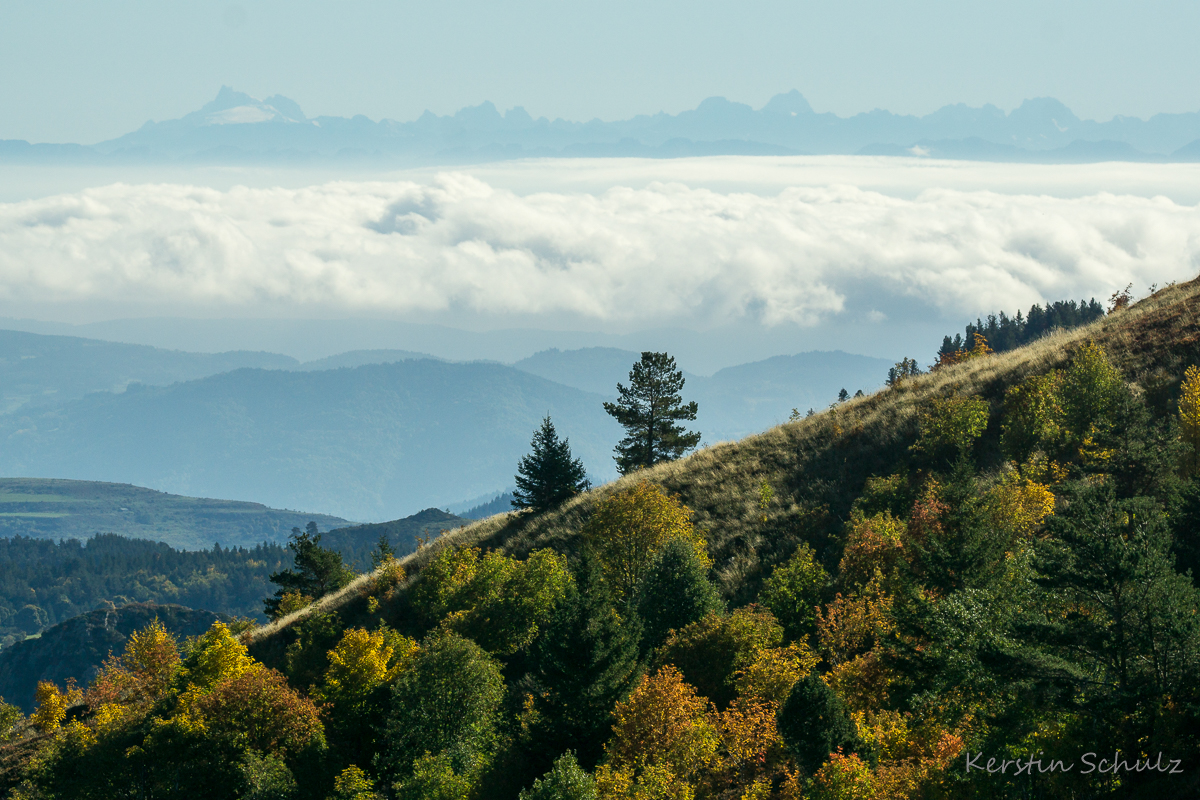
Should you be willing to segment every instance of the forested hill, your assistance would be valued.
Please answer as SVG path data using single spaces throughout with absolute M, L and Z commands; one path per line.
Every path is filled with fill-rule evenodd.
M 21 537 L 0 537 L 0 651 L 47 628 L 100 607 L 139 602 L 174 604 L 263 620 L 263 599 L 273 591 L 268 576 L 292 565 L 292 554 L 284 545 L 263 543 L 250 548 L 213 548 L 209 550 L 178 551 L 163 543 L 104 534 L 82 540 L 70 539 L 57 542 Z
M 453 584 L 455 547 L 478 546 L 522 560 L 547 547 L 576 559 L 596 514 L 646 481 L 684 502 L 705 538 L 712 578 L 731 609 L 756 601 L 782 624 L 783 640 L 812 655 L 816 686 L 801 680 L 778 703 L 764 762 L 796 772 L 816 796 L 945 796 L 1010 797 L 1018 789 L 1012 779 L 963 772 L 966 751 L 1032 756 L 1037 749 L 1073 764 L 1088 751 L 1159 752 L 1184 764 L 1190 778 L 1126 774 L 1119 796 L 1135 789 L 1162 797 L 1195 797 L 1200 755 L 1200 716 L 1200 600 L 1185 569 L 1200 567 L 1200 476 L 1192 449 L 1200 446 L 1200 376 L 1181 389 L 1188 368 L 1200 363 L 1200 280 L 1172 287 L 1097 322 L 1004 353 L 973 358 L 735 443 L 722 444 L 593 490 L 540 517 L 501 515 L 452 532 L 403 561 L 408 590 L 378 594 L 368 578 L 280 623 L 246 634 L 253 655 L 286 671 L 284 648 L 324 619 L 341 626 L 390 624 L 418 638 L 446 611 L 460 610 L 443 624 L 470 637 L 472 615 L 500 613 L 469 599 L 487 590 L 472 585 L 461 606 L 429 605 Z M 654 703 L 644 692 L 673 690 L 667 665 L 677 666 L 690 689 L 728 704 L 739 663 L 778 656 L 735 642 L 758 624 L 736 615 L 690 624 L 645 663 L 659 683 L 640 684 L 627 703 Z M 772 797 L 789 797 L 779 773 L 728 773 L 733 744 L 720 738 L 712 772 L 683 773 L 668 755 L 604 733 L 599 741 L 558 740 L 558 750 L 578 745 L 602 784 L 626 764 L 630 781 L 651 780 L 636 763 L 657 765 L 704 797 L 724 796 L 713 788 L 760 775 Z M 1098 796 L 1113 785 L 1075 772 L 1043 779 L 1033 796 Z M 513 655 L 492 649 L 513 682 L 527 669 L 549 681 L 554 667 L 540 662 L 555 646 L 549 642 Z M 806 728 L 793 714 L 817 714 L 815 702 L 847 721 L 841 729 Z M 496 756 L 515 775 L 513 748 L 534 758 L 511 732 Z M 523 763 L 525 785 L 550 762 Z M 1114 637 L 1113 613 L 1137 633 Z M 665 611 L 638 606 L 645 625 Z M 395 703 L 380 712 L 404 720 L 408 712 Z M 1134 606 L 1113 607 L 1105 597 L 1126 596 Z M 1179 421 L 1181 394 L 1193 416 Z M 893 734 L 909 744 L 898 750 L 886 743 Z M 829 755 L 839 741 L 852 758 Z M 381 728 L 376 747 L 393 741 Z
M 1200 541 L 1200 278 L 1085 325 L 1001 354 L 973 352 L 952 364 L 751 437 L 631 474 L 539 515 L 506 513 L 448 532 L 415 553 L 238 639 L 220 624 L 180 650 L 161 629 L 144 632 L 162 656 L 151 669 L 135 647 L 97 681 L 71 719 L 59 713 L 75 695 L 48 687 L 33 720 L 6 728 L 17 743 L 0 748 L 0 783 L 43 798 L 172 796 L 184 776 L 190 795 L 232 800 L 272 793 L 290 800 L 391 798 L 784 800 L 849 798 L 1200 797 Z M 1000 761 L 1027 765 L 1018 775 L 980 766 Z
M 264 542 L 286 542 L 291 530 L 314 520 L 322 530 L 348 524 L 345 519 L 328 515 L 275 509 L 256 503 L 181 496 L 125 484 L 92 481 L 28 478 L 0 478 L 0 537 L 21 536 L 49 539 L 84 539 L 98 533 L 114 533 L 125 537 L 161 541 L 181 550 L 200 550 L 219 542 L 223 547 L 254 547 Z
M 28 712 L 35 706 L 34 691 L 39 680 L 49 680 L 64 686 L 70 678 L 83 686 L 94 678 L 101 664 L 113 652 L 121 652 L 131 634 L 157 619 L 170 631 L 181 638 L 200 635 L 217 620 L 229 621 L 230 615 L 186 608 L 171 604 L 133 603 L 120 608 L 104 607 L 70 619 L 47 630 L 39 637 L 0 651 L 0 697 Z

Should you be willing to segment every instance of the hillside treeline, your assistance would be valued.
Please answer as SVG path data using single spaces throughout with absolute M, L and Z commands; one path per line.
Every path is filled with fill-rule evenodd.
M 993 351 L 1000 352 L 1011 350 L 1029 343 L 1056 329 L 1067 330 L 1081 326 L 1103 317 L 1105 312 L 1103 306 L 1094 298 L 1089 301 L 1078 301 L 1070 300 L 1047 303 L 1045 307 L 1035 303 L 1024 316 L 1019 309 L 1012 318 L 1002 311 L 966 325 L 965 335 L 945 336 L 938 356 L 972 348 L 976 334 L 983 336 Z
M 281 545 L 264 544 L 251 548 L 222 548 L 215 544 L 212 550 L 180 551 L 161 543 L 109 534 L 99 534 L 86 540 L 70 539 L 57 542 L 20 536 L 0 538 L 0 647 L 92 609 L 104 601 L 120 605 L 130 602 L 174 603 L 233 615 L 262 619 L 262 598 L 269 593 L 269 575 L 291 565 L 291 553 Z
M 504 522 L 514 539 L 491 548 L 455 547 L 450 535 L 408 563 L 424 567 L 408 577 L 396 561 L 280 627 L 238 639 L 222 624 L 182 644 L 154 625 L 141 632 L 89 687 L 39 685 L 39 707 L 28 721 L 10 714 L 4 778 L 22 798 L 188 797 L 329 799 L 814 800 L 924 798 L 1194 797 L 1200 765 L 1200 592 L 1194 583 L 1200 524 L 1200 368 L 1163 358 L 1133 384 L 1096 342 L 1083 341 L 1064 358 L 1030 358 L 1001 385 L 976 378 L 976 360 L 999 359 L 983 350 L 933 378 L 905 378 L 881 393 L 792 424 L 798 439 L 760 437 L 747 446 L 716 451 L 763 475 L 768 457 L 784 464 L 783 441 L 809 448 L 808 468 L 775 483 L 756 477 L 750 502 L 728 493 L 704 501 L 727 510 L 702 530 L 683 501 L 651 480 L 711 481 L 720 466 L 711 460 L 636 473 L 614 488 L 569 502 L 551 536 L 535 540 L 536 515 Z M 748 555 L 755 538 L 786 553 L 756 572 Z M 867 421 L 865 409 L 881 410 L 890 427 Z M 785 523 L 760 528 L 783 503 Z M 722 524 L 742 532 L 723 545 Z M 906 423 L 902 403 L 919 409 Z

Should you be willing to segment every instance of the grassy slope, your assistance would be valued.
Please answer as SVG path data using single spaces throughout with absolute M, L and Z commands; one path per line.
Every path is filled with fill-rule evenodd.
M 613 490 L 647 479 L 680 496 L 694 512 L 693 521 L 706 533 L 724 591 L 734 602 L 751 600 L 764 576 L 802 540 L 811 541 L 827 562 L 836 563 L 841 547 L 833 535 L 868 476 L 886 474 L 905 461 L 908 447 L 915 441 L 920 410 L 933 398 L 958 394 L 981 395 L 998 408 L 1006 388 L 1021 379 L 1065 364 L 1073 346 L 1092 338 L 1099 342 L 1129 379 L 1166 402 L 1186 366 L 1200 360 L 1200 281 L 1169 287 L 1124 311 L 1083 328 L 1053 334 L 1023 348 L 926 375 L 800 421 L 788 423 L 739 441 L 714 445 L 681 460 L 626 477 L 579 496 L 560 509 L 536 519 L 505 513 L 451 532 L 403 560 L 410 581 L 439 547 L 479 545 L 521 555 L 542 546 L 570 553 L 579 547 L 577 532 L 598 501 Z M 341 592 L 276 623 L 246 634 L 256 656 L 274 664 L 281 657 L 291 626 L 316 609 L 337 610 L 348 625 L 364 614 L 371 579 L 366 575 Z M 981 441 L 981 461 L 999 461 L 994 424 Z M 775 497 L 765 510 L 759 508 L 760 487 L 764 481 L 772 487 Z
M 0 478 L 0 536 L 22 535 L 37 538 L 85 538 L 99 532 L 109 532 L 128 537 L 162 541 L 178 549 L 208 549 L 217 541 L 224 546 L 251 546 L 266 541 L 285 542 L 293 526 L 303 528 L 309 520 L 317 522 L 321 529 L 347 524 L 345 520 L 327 515 L 273 509 L 257 503 L 187 497 L 124 484 L 84 481 L 23 478 Z

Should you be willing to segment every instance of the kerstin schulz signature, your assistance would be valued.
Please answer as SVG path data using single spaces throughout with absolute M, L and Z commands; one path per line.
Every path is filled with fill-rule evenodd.
M 1080 775 L 1095 774 L 1117 774 L 1121 772 L 1157 772 L 1171 774 L 1182 774 L 1181 759 L 1165 759 L 1163 753 L 1130 760 L 1123 758 L 1119 749 L 1111 759 L 1098 757 L 1098 753 L 1090 752 L 1081 755 L 1077 763 L 1057 759 L 1044 761 L 1031 755 L 1026 758 L 1007 759 L 991 757 L 984 763 L 982 752 L 973 754 L 968 751 L 966 755 L 966 772 L 983 771 L 990 774 L 1021 775 L 1059 772 L 1066 773 L 1071 772 L 1078 766 Z

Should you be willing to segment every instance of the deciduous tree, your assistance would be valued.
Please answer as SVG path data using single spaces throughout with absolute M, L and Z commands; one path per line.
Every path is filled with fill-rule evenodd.
M 600 502 L 583 529 L 585 542 L 617 600 L 628 602 L 634 600 L 637 587 L 659 553 L 672 539 L 684 539 L 692 545 L 697 557 L 706 567 L 711 563 L 704 538 L 695 531 L 690 521 L 691 511 L 676 499 L 667 495 L 657 486 L 643 481 L 632 487 L 614 493 Z

